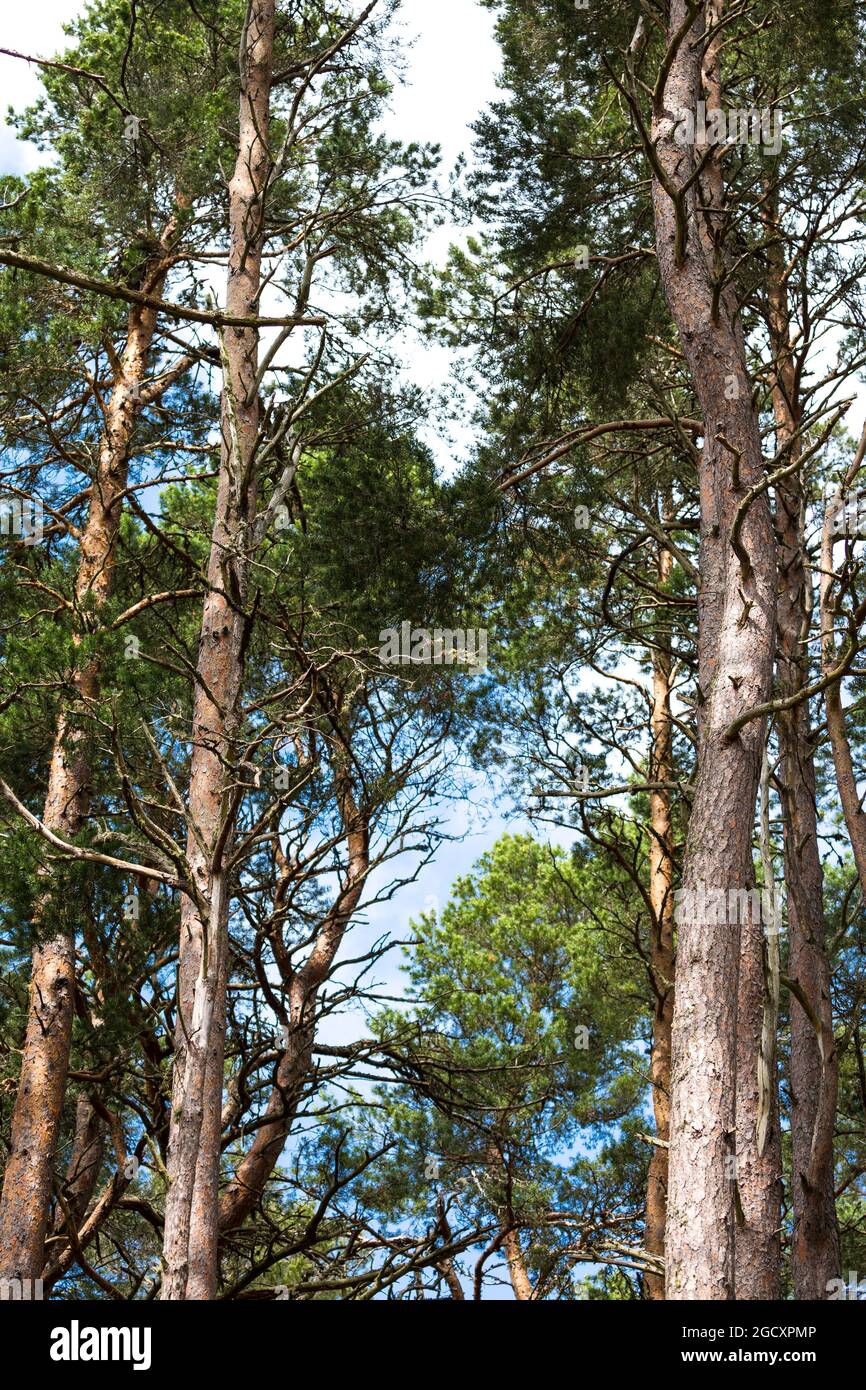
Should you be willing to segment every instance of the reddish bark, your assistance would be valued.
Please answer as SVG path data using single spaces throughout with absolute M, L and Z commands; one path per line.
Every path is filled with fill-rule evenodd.
M 667 1202 L 670 1124 L 671 1035 L 674 1000 L 674 952 L 673 839 L 670 791 L 665 788 L 650 792 L 650 817 L 649 888 L 652 911 L 650 954 L 650 971 L 655 994 L 652 1029 L 651 1065 L 652 1095 L 656 1136 L 662 1143 L 652 1147 L 647 1183 L 645 1248 L 651 1253 L 663 1257 Z M 652 753 L 649 780 L 654 783 L 669 783 L 672 775 L 671 668 L 670 652 L 656 647 L 653 653 Z M 648 1273 L 644 1281 L 647 1298 L 660 1301 L 664 1296 L 664 1275 Z M 662 587 L 669 578 L 672 564 L 669 550 L 659 551 L 658 578 Z
M 165 1218 L 163 1300 L 206 1299 L 213 1297 L 217 1275 L 217 1195 L 228 951 L 228 909 L 231 887 L 227 874 L 237 803 L 230 787 L 242 676 L 248 565 L 256 507 L 255 450 L 259 433 L 258 328 L 230 328 L 225 335 L 221 462 L 198 656 L 193 718 L 193 750 L 189 783 L 187 859 L 196 894 L 182 899 L 177 1011 L 168 1170 L 170 1179 Z M 264 201 L 271 161 L 268 146 L 276 0 L 251 0 L 242 41 L 238 155 L 229 188 L 229 261 L 225 312 L 240 318 L 258 312 L 264 232 Z
M 52 925 L 50 891 L 38 902 L 34 917 L 34 944 L 26 1031 L 0 1209 L 0 1278 L 39 1278 L 43 1268 L 45 1238 L 49 1222 L 54 1163 L 68 1072 L 74 1002 L 75 944 L 70 929 Z M 75 584 L 76 612 L 103 606 L 112 590 L 115 549 L 127 483 L 129 452 L 135 423 L 148 396 L 137 388 L 145 381 L 157 317 L 155 309 L 136 307 L 130 310 L 126 341 L 107 408 Z M 72 702 L 58 716 L 42 819 L 45 825 L 68 840 L 81 832 L 90 807 L 90 777 L 85 738 L 72 716 Z M 84 709 L 99 695 L 99 670 L 93 661 L 74 671 L 72 681 L 73 702 Z M 145 287 L 161 294 L 167 271 L 167 260 L 157 257 L 148 268 Z M 166 252 L 177 227 L 172 219 L 164 230 L 160 243 Z
M 791 1112 L 793 1234 L 791 1256 L 795 1296 L 800 1299 L 826 1299 L 828 1282 L 840 1276 L 841 1255 L 835 1207 L 833 1144 L 839 1068 L 833 1036 L 829 962 L 825 945 L 822 868 L 819 845 L 813 734 L 808 701 L 780 713 L 778 721 L 789 933 L 788 973 L 803 992 L 819 1030 L 797 998 L 791 996 Z M 776 522 L 780 551 L 778 684 L 781 697 L 795 696 L 809 683 L 806 638 L 811 620 L 811 579 L 805 562 L 803 480 L 798 473 L 779 483 Z M 776 364 L 773 392 L 777 451 L 787 447 L 792 462 L 801 454 L 799 380 L 794 361 L 783 251 L 774 200 L 768 199 L 767 230 L 775 235 L 768 250 L 768 297 L 770 338 Z
M 735 1298 L 743 1301 L 774 1300 L 781 1298 L 781 1136 L 779 1120 L 777 1073 L 774 1048 L 768 1061 L 769 1079 L 768 1095 L 762 1096 L 759 1079 L 767 998 L 766 952 L 761 914 L 753 911 L 741 928 L 740 974 L 738 984 L 736 1108 L 736 1162 L 731 1168 L 731 1183 L 735 1188 Z M 763 1147 L 759 1140 L 763 1104 L 770 1106 L 765 1123 L 766 1138 Z
M 866 812 L 861 808 L 852 756 L 845 723 L 841 684 L 835 681 L 824 692 L 825 708 L 839 796 L 861 886 L 866 893 Z M 837 668 L 837 657 L 834 624 L 834 584 L 833 575 L 835 506 L 826 509 L 822 534 L 820 604 L 822 647 L 822 668 L 825 675 Z M 866 428 L 848 474 L 846 484 L 857 476 L 866 454 Z
M 515 1228 L 510 1228 L 504 1233 L 503 1244 L 512 1289 L 516 1300 L 521 1301 L 533 1301 L 533 1287 L 528 1275 L 520 1244 L 519 1233 Z

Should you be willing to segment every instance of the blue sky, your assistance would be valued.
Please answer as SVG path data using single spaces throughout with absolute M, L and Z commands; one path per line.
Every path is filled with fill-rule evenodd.
M 499 53 L 493 35 L 492 15 L 473 0 L 404 0 L 398 22 L 405 39 L 406 79 L 393 93 L 390 131 L 402 139 L 441 145 L 443 177 L 471 144 L 471 124 L 495 95 Z M 459 837 L 442 848 L 435 864 L 429 866 L 391 901 L 373 907 L 357 921 L 350 944 L 352 956 L 363 942 L 389 931 L 404 938 L 410 918 L 446 903 L 451 886 L 505 830 L 528 830 L 529 823 L 506 804 L 495 804 L 493 783 L 478 775 L 471 800 L 446 808 L 449 834 Z M 34 6 L 4 6 L 0 30 L 0 46 L 36 57 L 53 57 L 64 44 L 62 25 L 84 11 L 84 0 L 41 0 Z M 448 349 L 408 339 L 403 344 L 406 375 L 426 389 L 447 388 L 452 362 Z M 16 58 L 0 55 L 0 90 L 3 94 L 2 115 L 10 105 L 19 111 L 41 93 L 36 68 Z M 18 141 L 10 127 L 0 123 L 0 173 L 25 173 L 38 165 L 41 157 L 36 148 Z M 449 243 L 462 233 L 448 224 L 431 237 L 426 253 L 433 260 L 443 260 Z M 327 1041 L 333 1042 L 358 1035 L 357 1017 L 328 1020 Z M 431 434 L 428 440 L 444 472 L 458 468 L 460 459 L 450 446 Z M 383 961 L 378 975 L 389 991 L 398 984 L 396 954 Z M 468 428 L 456 430 L 457 450 L 468 453 L 472 442 Z M 382 884 L 374 877 L 373 891 Z

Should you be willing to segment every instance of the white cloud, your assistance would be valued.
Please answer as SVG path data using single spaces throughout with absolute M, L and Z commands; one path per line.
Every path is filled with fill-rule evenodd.
M 76 16 L 83 9 L 82 0 L 38 0 L 38 5 L 4 5 L 0 34 L 0 47 L 35 57 L 52 58 L 64 45 L 63 24 Z M 10 105 L 18 112 L 38 97 L 41 91 L 37 66 L 0 53 L 0 90 L 3 100 L 2 108 L 3 122 L 0 126 L 0 173 L 24 173 L 40 163 L 39 153 L 31 146 L 17 140 L 14 131 L 5 124 L 6 111 Z
M 415 139 L 441 144 L 444 163 L 450 166 L 459 154 L 466 151 L 471 140 L 470 125 L 496 94 L 495 77 L 499 67 L 499 50 L 493 36 L 493 17 L 474 0 L 404 0 L 400 13 L 402 31 L 414 42 L 408 52 L 407 85 L 398 87 L 391 102 L 396 119 L 392 126 L 404 141 Z

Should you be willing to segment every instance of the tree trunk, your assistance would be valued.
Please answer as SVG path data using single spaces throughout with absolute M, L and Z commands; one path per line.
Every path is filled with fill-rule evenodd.
M 289 970 L 287 981 L 289 1009 L 285 1048 L 276 1071 L 275 1081 L 264 1116 L 249 1149 L 219 1201 L 219 1230 L 236 1230 L 257 1205 L 285 1145 L 295 1115 L 303 1082 L 311 1066 L 314 1037 L 314 1015 L 318 992 L 333 963 L 348 924 L 360 900 L 369 867 L 369 828 L 351 793 L 348 766 L 337 770 L 337 798 L 348 845 L 348 868 L 345 883 L 332 908 L 320 926 L 309 959 L 297 970 Z
M 39 1278 L 44 1264 L 44 1243 L 49 1220 L 54 1164 L 68 1071 L 74 1006 L 75 941 L 72 928 L 52 922 L 51 891 L 46 887 L 34 911 L 34 943 L 26 1031 L 18 1090 L 12 1117 L 10 1148 L 0 1202 L 0 1278 Z M 129 453 L 135 422 L 148 397 L 138 389 L 145 378 L 157 317 L 154 309 L 137 307 L 130 310 L 126 342 L 107 408 L 75 584 L 76 611 L 104 605 L 112 591 L 114 556 L 127 482 Z M 43 817 L 44 825 L 68 840 L 83 829 L 89 808 L 90 782 L 86 736 L 75 726 L 73 709 L 61 710 L 55 732 Z M 71 683 L 76 701 L 84 708 L 99 697 L 99 671 L 94 661 L 74 672 Z M 159 258 L 150 265 L 145 289 L 160 296 L 168 266 Z M 167 250 L 177 226 L 172 218 L 161 236 L 162 249 Z
M 758 494 L 734 531 L 736 513 L 748 490 L 763 477 L 761 438 L 752 400 L 738 302 L 730 284 L 720 290 L 715 231 L 722 231 L 720 195 L 712 186 L 716 159 L 710 158 L 707 175 L 683 191 L 700 155 L 677 139 L 679 114 L 695 108 L 702 95 L 705 17 L 700 13 L 690 25 L 687 0 L 670 0 L 668 33 L 669 57 L 662 94 L 654 110 L 651 137 L 657 163 L 652 181 L 657 255 L 662 282 L 703 415 L 706 437 L 700 464 L 701 531 L 719 542 L 718 591 L 711 590 L 703 573 L 699 598 L 700 672 L 711 672 L 701 714 L 696 788 L 685 851 L 682 903 L 678 912 L 677 979 L 672 1041 L 671 1136 L 666 1244 L 666 1292 L 671 1299 L 731 1299 L 735 1292 L 735 1191 L 730 1162 L 735 1153 L 737 1005 L 740 946 L 738 929 L 700 906 L 700 891 L 741 891 L 750 884 L 753 819 L 764 733 L 763 721 L 751 721 L 734 739 L 726 736 L 731 720 L 769 696 L 775 637 L 775 546 L 766 494 Z
M 259 433 L 258 329 L 228 329 L 223 345 L 224 371 L 221 420 L 221 463 L 197 664 L 188 809 L 187 861 L 196 896 L 182 899 L 177 1009 L 168 1169 L 170 1180 L 165 1216 L 163 1300 L 212 1299 L 217 1279 L 217 1202 L 230 890 L 225 867 L 233 838 L 236 809 L 232 770 L 242 676 L 248 567 L 256 505 L 255 451 Z M 226 311 L 231 316 L 252 316 L 258 311 L 264 231 L 264 201 L 270 164 L 268 142 L 276 0 L 251 0 L 241 47 L 241 87 L 238 155 L 229 188 L 230 241 Z
M 105 1148 L 105 1133 L 103 1121 L 94 1108 L 88 1095 L 82 1092 L 77 1099 L 75 1127 L 72 1148 L 63 1189 L 69 1217 L 76 1233 L 84 1218 L 100 1174 Z M 55 1216 L 54 1231 L 64 1239 L 70 1238 L 66 1213 L 59 1208 Z
M 510 1280 L 516 1301 L 532 1301 L 533 1293 L 533 1287 L 527 1272 L 520 1244 L 519 1233 L 516 1229 L 511 1228 L 506 1231 L 503 1241 L 503 1247 L 506 1258 Z
M 829 734 L 840 800 L 862 890 L 866 895 L 866 814 L 861 808 L 853 762 L 845 724 L 841 683 L 836 681 L 824 691 L 824 700 Z M 837 504 L 841 505 L 841 496 L 833 506 L 825 509 L 822 537 L 820 599 L 820 610 L 822 645 L 822 670 L 825 675 L 834 669 L 837 663 L 833 608 L 834 596 L 833 570 L 834 544 L 833 520 Z M 850 480 L 857 476 L 866 454 L 866 427 L 864 429 L 859 448 L 849 470 L 843 495 Z
M 740 975 L 738 985 L 736 1129 L 736 1162 L 731 1168 L 731 1182 L 735 1187 L 736 1248 L 735 1253 L 735 1296 L 738 1301 L 775 1301 L 781 1297 L 781 1144 L 775 1040 L 777 1012 L 770 1002 L 764 931 L 760 912 L 750 912 L 741 927 Z M 766 1030 L 769 1009 L 771 1031 Z
M 835 1207 L 833 1144 L 839 1069 L 833 1037 L 829 963 L 825 946 L 822 870 L 819 845 L 813 732 L 806 700 L 778 717 L 789 931 L 788 975 L 799 985 L 820 1023 L 820 1037 L 802 1004 L 791 996 L 791 1112 L 793 1233 L 792 1268 L 795 1296 L 806 1300 L 826 1298 L 828 1282 L 840 1276 L 841 1255 Z M 780 547 L 778 686 L 781 697 L 794 696 L 808 684 L 808 638 L 812 611 L 811 579 L 805 563 L 803 479 L 796 473 L 778 485 L 776 524 Z M 777 452 L 788 445 L 792 462 L 801 454 L 799 386 L 793 358 L 784 259 L 775 201 L 768 199 L 767 230 L 775 235 L 769 249 L 768 297 L 770 338 L 776 365 L 773 391 Z
M 649 888 L 652 911 L 650 955 L 650 970 L 655 994 L 652 1031 L 651 1065 L 652 1095 L 656 1136 L 665 1146 L 653 1145 L 647 1181 L 645 1247 L 650 1253 L 664 1257 L 669 1159 L 667 1146 L 670 1136 L 671 1029 L 674 1003 L 674 942 L 673 837 L 670 790 L 666 789 L 650 792 L 650 817 Z M 656 646 L 653 652 L 652 752 L 649 780 L 654 783 L 668 783 L 672 775 L 672 728 L 670 702 L 671 660 L 669 651 Z M 664 1299 L 664 1275 L 649 1273 L 643 1282 L 647 1299 Z M 660 588 L 665 586 L 672 567 L 670 551 L 659 548 L 658 575 Z

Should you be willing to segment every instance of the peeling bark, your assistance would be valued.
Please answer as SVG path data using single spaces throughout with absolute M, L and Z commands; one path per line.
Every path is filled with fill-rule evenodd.
M 823 693 L 830 741 L 841 805 L 862 890 L 866 894 L 866 812 L 861 808 L 850 745 L 847 734 L 843 707 L 841 682 L 833 682 Z M 834 584 L 833 575 L 834 541 L 833 522 L 836 505 L 826 509 L 823 525 L 821 555 L 820 612 L 822 647 L 822 671 L 825 676 L 837 667 L 837 658 L 834 625 Z M 857 476 L 866 454 L 866 428 L 849 471 L 845 486 Z M 835 501 L 841 505 L 841 497 Z
M 259 433 L 258 332 L 256 328 L 230 328 L 223 339 L 224 366 L 221 462 L 197 664 L 188 809 L 187 859 L 196 894 L 182 899 L 176 1030 L 168 1166 L 170 1184 L 166 1203 L 162 1299 L 212 1299 L 217 1279 L 217 1199 L 230 892 L 226 866 L 234 832 L 236 801 L 230 787 L 242 676 L 249 559 L 256 508 L 255 451 Z M 238 318 L 255 314 L 258 307 L 264 234 L 264 200 L 271 163 L 268 147 L 276 0 L 251 0 L 241 44 L 241 85 L 238 154 L 229 189 L 230 244 L 225 312 Z
M 669 53 L 663 89 L 654 109 L 651 136 L 656 247 L 661 279 L 704 420 L 705 440 L 700 466 L 701 534 L 718 543 L 717 589 L 703 572 L 698 604 L 700 668 L 709 675 L 700 724 L 696 789 L 686 844 L 683 889 L 743 890 L 750 883 L 752 831 L 764 728 L 756 719 L 731 741 L 724 736 L 732 719 L 769 696 L 775 637 L 775 546 L 766 494 L 757 495 L 735 532 L 736 514 L 748 490 L 764 477 L 760 433 L 753 404 L 738 303 L 731 285 L 718 288 L 724 266 L 717 159 L 710 158 L 705 176 L 690 183 L 700 153 L 676 139 L 678 113 L 694 109 L 702 94 L 702 67 L 707 54 L 704 11 L 694 14 L 686 0 L 670 0 L 668 33 Z M 736 1138 L 737 1005 L 740 947 L 738 928 L 703 919 L 686 895 L 678 919 L 677 979 L 672 1042 L 671 1137 L 666 1245 L 666 1292 L 671 1299 L 731 1299 L 735 1294 L 735 1191 L 729 1176 Z M 707 5 L 711 20 L 720 6 Z
M 516 1300 L 521 1301 L 533 1301 L 533 1287 L 527 1272 L 520 1244 L 519 1233 L 515 1228 L 510 1228 L 504 1233 L 503 1244 L 512 1289 Z
M 738 1301 L 777 1300 L 781 1297 L 781 1135 L 779 1121 L 778 1088 L 774 1048 L 764 1059 L 767 986 L 765 939 L 760 913 L 752 914 L 742 926 L 737 1029 L 736 1160 L 731 1170 L 731 1182 L 735 1189 L 736 1246 L 735 1255 L 735 1296 Z M 766 1060 L 768 1073 L 761 1084 L 761 1068 Z
M 674 956 L 673 835 L 670 791 L 666 789 L 650 792 L 650 814 L 649 891 L 652 914 L 650 951 L 650 969 L 655 995 L 652 1028 L 651 1063 L 652 1097 L 656 1136 L 664 1145 L 653 1145 L 647 1180 L 645 1245 L 649 1253 L 664 1257 L 669 1157 L 670 1117 L 671 1034 L 674 1000 Z M 653 650 L 652 753 L 649 782 L 667 784 L 672 778 L 671 659 L 668 650 Z M 646 1297 L 652 1300 L 664 1299 L 664 1276 L 648 1272 L 644 1282 Z M 658 559 L 658 577 L 661 588 L 667 582 L 673 565 L 670 552 L 661 548 Z
M 46 889 L 36 906 L 28 1014 L 19 1083 L 12 1119 L 10 1148 L 0 1202 L 0 1278 L 36 1279 L 41 1275 L 49 1218 L 54 1165 L 69 1063 L 74 1005 L 75 942 L 71 931 L 52 926 L 50 890 Z M 145 380 L 157 317 L 155 309 L 137 307 L 130 310 L 126 341 L 108 405 L 75 583 L 76 613 L 104 606 L 112 591 L 115 549 L 127 483 L 129 452 L 135 424 L 146 398 L 138 389 Z M 89 811 L 91 781 L 85 736 L 74 722 L 74 706 L 85 707 L 99 696 L 99 670 L 93 661 L 73 672 L 71 702 L 57 717 L 42 823 L 69 841 L 82 830 Z M 167 271 L 167 260 L 157 258 L 148 268 L 147 284 L 161 294 Z M 160 243 L 166 252 L 177 228 L 174 218 L 165 227 Z
M 820 1036 L 797 999 L 791 997 L 791 1112 L 793 1233 L 791 1257 L 795 1295 L 799 1299 L 825 1299 L 829 1282 L 840 1276 L 841 1256 L 835 1207 L 833 1142 L 839 1069 L 833 1036 L 829 962 L 825 944 L 823 880 L 819 843 L 813 732 L 807 700 L 780 714 L 778 720 L 789 932 L 788 975 L 799 984 L 820 1023 Z M 777 491 L 776 525 L 780 546 L 778 685 L 781 698 L 797 695 L 808 684 L 807 645 L 812 613 L 812 583 L 805 559 L 803 479 L 796 474 L 782 481 Z M 777 450 L 789 446 L 792 461 L 801 454 L 799 381 L 794 362 L 783 252 L 774 200 L 768 200 L 767 228 L 777 236 L 768 249 L 768 296 L 770 337 L 776 363 L 773 395 Z

